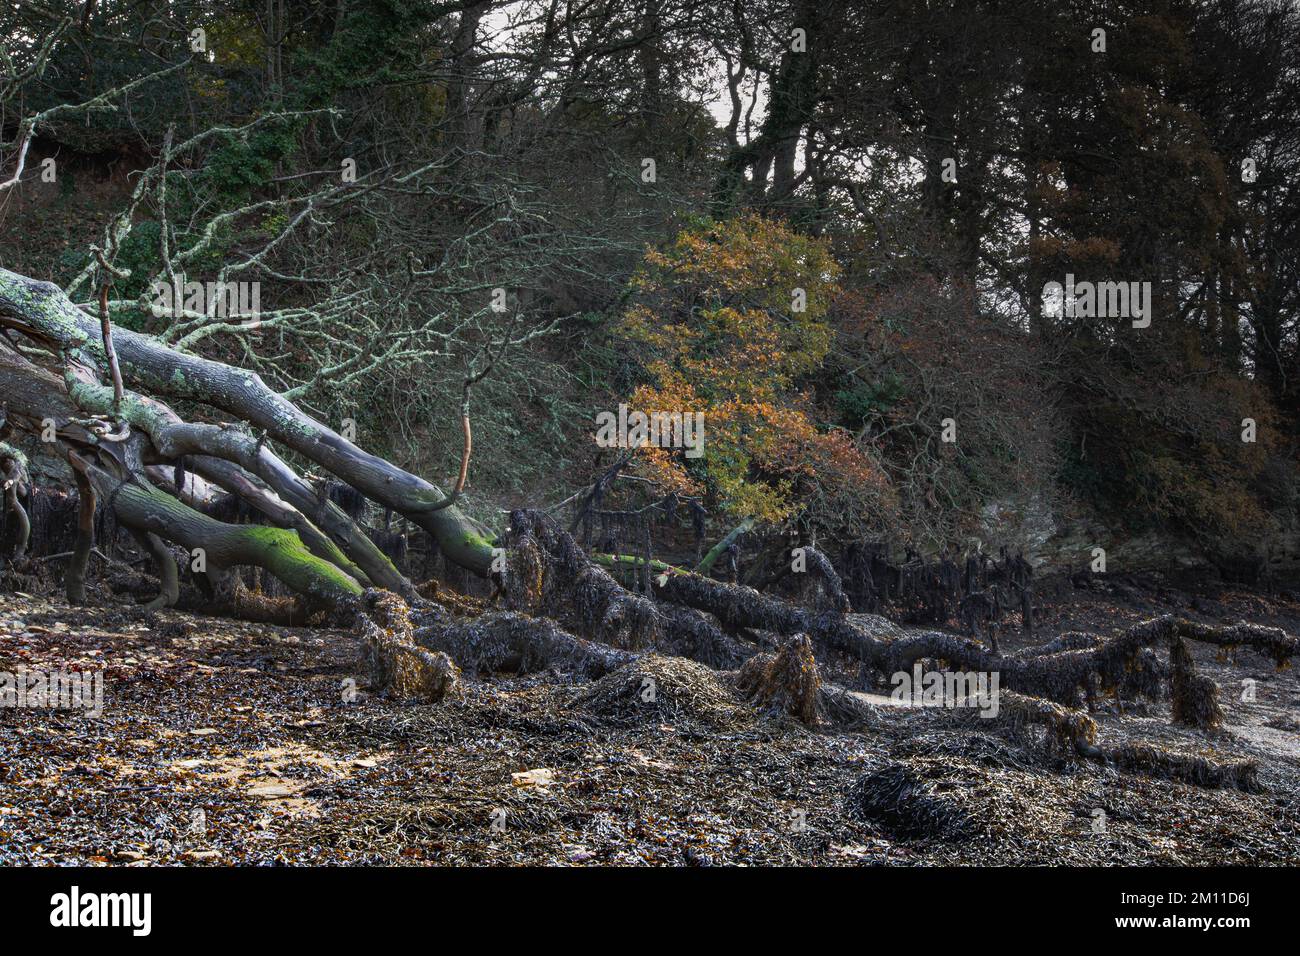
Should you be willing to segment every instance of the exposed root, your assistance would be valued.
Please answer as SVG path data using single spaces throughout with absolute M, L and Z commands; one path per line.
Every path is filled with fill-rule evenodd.
M 247 588 L 239 571 L 234 570 L 225 573 L 217 572 L 209 576 L 219 578 L 212 601 L 208 609 L 220 614 L 241 620 L 285 626 L 299 626 L 321 622 L 325 615 L 319 607 L 314 608 L 300 596 L 275 597 Z
M 1236 789 L 1253 793 L 1262 792 L 1263 788 L 1258 779 L 1258 765 L 1253 761 L 1237 761 L 1229 763 L 1219 763 L 1200 756 L 1180 754 L 1156 746 L 1139 743 L 1129 743 L 1116 747 L 1103 749 L 1101 759 L 1116 768 L 1193 784 L 1212 789 Z
M 1282 629 L 1253 624 L 1242 621 L 1232 625 L 1210 625 L 1179 619 L 1173 623 L 1179 635 L 1185 638 L 1215 645 L 1227 649 L 1250 647 L 1261 655 L 1270 658 L 1278 669 L 1289 666 L 1291 659 L 1300 653 L 1300 639 L 1287 635 Z M 1168 617 L 1157 619 L 1162 622 L 1167 621 Z
M 701 616 L 684 608 L 662 607 L 649 597 L 630 593 L 605 570 L 591 562 L 572 537 L 542 513 L 531 511 L 514 511 L 510 517 L 511 553 L 503 587 L 509 608 L 554 617 L 572 629 L 620 649 L 637 650 L 653 647 L 664 652 L 686 656 L 723 669 L 738 666 L 750 653 Z
M 821 724 L 820 699 L 821 683 L 809 638 L 805 635 L 797 635 L 787 641 L 773 654 L 758 654 L 746 661 L 736 677 L 736 687 L 758 710 L 770 710 L 796 718 L 808 725 Z
M 473 619 L 458 621 L 445 618 L 431 622 L 422 621 L 414 634 L 414 641 L 422 647 L 448 655 L 467 671 L 489 674 L 498 672 L 527 673 L 550 670 L 581 677 L 597 678 L 636 659 L 636 654 L 581 639 L 565 632 L 554 622 L 545 618 L 531 618 L 515 612 L 489 612 Z
M 431 579 L 415 586 L 416 593 L 426 600 L 435 602 L 455 614 L 462 616 L 477 616 L 486 610 L 486 603 L 483 599 L 460 593 L 435 579 Z
M 0 442 L 0 498 L 3 502 L 0 511 L 7 510 L 13 517 L 16 527 L 16 539 L 12 559 L 15 564 L 22 564 L 28 549 L 31 533 L 31 524 L 26 510 L 19 500 L 19 495 L 24 492 L 30 484 L 26 469 L 26 460 L 22 453 L 4 442 Z
M 1252 761 L 1220 763 L 1201 756 L 1180 754 L 1150 744 L 1128 743 L 1114 747 L 1097 745 L 1098 726 L 1085 712 L 1068 708 L 1050 701 L 1005 691 L 1000 694 L 999 720 L 1008 721 L 1014 726 L 1041 725 L 1046 728 L 1048 741 L 1056 748 L 1116 769 L 1186 782 L 1210 788 L 1234 788 L 1259 793 L 1258 766 Z
M 1178 638 L 1197 640 L 1228 648 L 1250 646 L 1282 668 L 1300 651 L 1300 641 L 1278 629 L 1243 623 L 1225 627 L 1197 624 L 1168 616 L 1152 619 L 1108 640 L 1078 633 L 1065 634 L 1047 646 L 1009 658 L 992 653 L 974 641 L 939 632 L 922 632 L 891 640 L 891 626 L 883 625 L 873 634 L 872 618 L 806 610 L 741 586 L 724 584 L 697 575 L 667 574 L 660 591 L 667 599 L 715 614 L 726 626 L 755 628 L 785 634 L 805 632 L 814 640 L 853 655 L 887 676 L 909 670 L 916 661 L 929 657 L 961 670 L 1000 673 L 1002 687 L 1075 707 L 1083 695 L 1093 705 L 1099 692 L 1113 694 L 1118 698 L 1159 698 L 1172 670 L 1154 655 L 1152 648 L 1170 646 Z M 1219 721 L 1212 683 L 1194 674 L 1190 658 L 1177 678 L 1175 720 L 1200 727 L 1213 727 Z
M 150 557 L 158 573 L 160 587 L 158 595 L 145 605 L 146 610 L 152 610 L 174 606 L 179 598 L 178 568 L 175 560 L 165 543 L 154 534 L 132 530 L 133 535 L 141 547 Z
M 1037 725 L 1046 727 L 1049 742 L 1061 750 L 1072 750 L 1084 756 L 1093 749 L 1098 735 L 1098 725 L 1089 715 L 1079 710 L 1068 708 L 1051 701 L 1003 690 L 999 696 L 999 710 L 998 719 L 1008 722 L 1014 727 Z
M 624 649 L 635 649 L 652 646 L 658 636 L 658 618 L 652 600 L 631 593 L 618 584 L 609 573 L 590 562 L 573 539 L 542 514 L 529 511 L 516 511 L 509 516 L 512 550 L 505 582 L 506 600 L 512 609 L 545 614 L 567 622 L 604 643 Z
M 710 621 L 696 611 L 669 604 L 656 604 L 656 612 L 659 616 L 661 636 L 657 643 L 658 650 L 667 655 L 687 657 L 716 669 L 727 670 L 737 667 L 753 653 L 753 649 L 740 643 L 722 632 Z
M 353 626 L 363 641 L 364 655 L 373 686 L 392 697 L 438 703 L 456 689 L 461 671 L 446 654 L 429 651 L 416 644 L 407 606 L 395 593 L 370 589 L 360 598 Z
M 72 555 L 65 572 L 65 593 L 70 604 L 79 605 L 87 603 L 87 575 L 90 555 L 95 543 L 96 493 L 83 468 L 79 467 L 77 460 L 73 458 L 73 475 L 77 484 L 78 502 L 77 533 Z
M 1024 649 L 1013 656 L 1023 659 L 1042 657 L 1070 650 L 1091 650 L 1102 644 L 1104 639 L 1098 635 L 1074 631 L 1061 634 L 1056 638 L 1041 645 Z
M 884 619 L 869 615 L 845 615 L 836 610 L 807 609 L 763 594 L 746 586 L 719 582 L 699 575 L 671 572 L 659 578 L 659 594 L 666 600 L 715 615 L 726 627 L 762 630 L 787 635 L 806 633 L 814 642 L 834 648 L 871 665 L 877 664 L 888 643 L 883 638 L 896 635 L 899 628 Z M 873 633 L 871 627 L 880 622 L 879 633 Z
M 851 603 L 843 588 L 842 581 L 828 557 L 819 550 L 810 546 L 806 546 L 802 549 L 806 567 L 803 576 L 802 603 L 819 611 L 828 611 L 844 613 L 852 610 Z
M 1195 624 L 1166 615 L 1134 626 L 1118 636 L 1101 642 L 1093 649 L 1067 650 L 1042 655 L 1009 658 L 989 654 L 978 643 L 938 632 L 926 632 L 891 643 L 881 659 L 886 674 L 909 670 L 915 661 L 932 657 L 959 669 L 1000 673 L 1001 687 L 1075 707 L 1083 692 L 1092 700 L 1097 692 L 1117 693 L 1125 690 L 1154 697 L 1158 694 L 1164 673 L 1147 652 L 1154 647 L 1169 646 L 1173 655 L 1175 645 L 1185 638 L 1204 641 L 1223 647 L 1251 646 L 1282 666 L 1300 650 L 1300 641 L 1277 629 L 1245 624 L 1223 627 Z M 1175 692 L 1175 719 L 1196 726 L 1214 726 L 1217 705 L 1212 702 L 1212 683 L 1196 676 L 1190 655 L 1174 661 L 1175 678 L 1181 682 Z
M 1175 723 L 1202 729 L 1213 729 L 1221 726 L 1223 715 L 1218 699 L 1217 685 L 1209 678 L 1196 673 L 1193 659 L 1184 639 L 1177 637 L 1171 639 L 1170 654 L 1172 669 L 1171 691 L 1172 717 Z

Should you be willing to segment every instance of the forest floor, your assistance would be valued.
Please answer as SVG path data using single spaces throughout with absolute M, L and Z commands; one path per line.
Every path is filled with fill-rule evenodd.
M 1121 713 L 1107 703 L 1096 713 L 1104 744 L 1139 740 L 1220 760 L 1256 760 L 1263 793 L 1210 789 L 1079 761 L 1048 749 L 1036 733 L 996 730 L 968 712 L 880 704 L 858 731 L 812 730 L 792 721 L 760 717 L 696 664 L 653 658 L 643 665 L 658 683 L 654 703 L 643 703 L 635 679 L 583 685 L 550 676 L 465 681 L 460 697 L 438 705 L 397 704 L 368 695 L 355 636 L 346 631 L 255 625 L 170 611 L 145 614 L 119 605 L 70 609 L 61 598 L 0 594 L 0 670 L 104 670 L 104 713 L 0 707 L 0 864 L 801 864 L 1299 864 L 1300 845 L 1300 679 L 1245 651 L 1230 662 L 1195 644 L 1199 670 L 1217 681 L 1227 721 L 1221 731 L 1203 732 L 1170 726 L 1167 703 Z M 1164 612 L 1211 622 L 1254 621 L 1300 633 L 1300 601 L 1219 586 L 1189 593 L 1151 579 L 1067 589 L 1044 607 L 1036 642 L 1075 628 L 1103 634 Z M 1244 679 L 1256 680 L 1254 701 L 1242 700 Z M 1025 643 L 1016 635 L 1004 641 L 1004 652 Z

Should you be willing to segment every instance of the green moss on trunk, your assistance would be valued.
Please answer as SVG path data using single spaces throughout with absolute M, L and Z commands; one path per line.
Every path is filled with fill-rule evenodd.
M 357 581 L 329 562 L 311 553 L 293 531 L 267 526 L 225 524 L 198 512 L 162 491 L 142 483 L 129 483 L 121 487 L 113 497 L 115 514 L 126 526 L 157 534 L 190 550 L 202 549 L 207 563 L 224 567 L 246 565 L 262 567 L 295 591 L 332 603 L 363 592 Z M 112 494 L 117 483 L 103 471 L 92 469 L 92 476 L 102 496 Z

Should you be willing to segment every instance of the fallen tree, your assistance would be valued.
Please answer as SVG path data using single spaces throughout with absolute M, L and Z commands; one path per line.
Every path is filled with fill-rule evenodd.
M 377 689 L 398 697 L 437 701 L 454 692 L 461 673 L 557 671 L 582 679 L 603 678 L 651 653 L 694 659 L 719 673 L 748 705 L 811 724 L 854 725 L 867 713 L 857 696 L 821 682 L 816 653 L 842 654 L 882 681 L 916 667 L 997 673 L 1019 719 L 1043 725 L 1082 758 L 1220 785 L 1254 786 L 1249 769 L 1205 766 L 1153 752 L 1100 749 L 1081 703 L 1094 707 L 1100 695 L 1157 697 L 1169 683 L 1176 723 L 1212 728 L 1222 719 L 1214 683 L 1196 672 L 1188 641 L 1254 649 L 1281 668 L 1300 652 L 1300 642 L 1279 630 L 1245 623 L 1220 628 L 1162 616 L 1108 639 L 1072 634 L 1032 651 L 1005 656 L 975 640 L 946 633 L 905 629 L 875 614 L 853 614 L 832 561 L 811 547 L 798 603 L 642 557 L 590 554 L 552 519 L 536 511 L 515 510 L 499 543 L 455 506 L 468 468 L 468 427 L 459 480 L 452 495 L 356 446 L 267 386 L 255 373 L 181 351 L 147 334 L 111 329 L 104 315 L 92 317 L 51 286 L 0 269 L 0 399 L 5 411 L 0 440 L 23 434 L 68 464 L 79 491 L 78 532 L 64 578 L 69 600 L 84 603 L 96 508 L 107 509 L 133 536 L 155 567 L 159 590 L 148 607 L 172 606 L 181 592 L 174 547 L 183 551 L 213 607 L 254 619 L 303 621 L 328 614 L 352 616 Z M 346 510 L 279 456 L 278 444 L 360 496 L 424 529 L 453 563 L 495 580 L 503 607 L 467 617 L 424 597 L 373 542 L 357 519 L 363 509 Z M 18 521 L 17 561 L 26 549 L 26 519 L 17 496 L 28 480 L 25 458 L 12 443 L 0 443 L 5 505 Z M 271 599 L 250 593 L 223 572 L 245 565 L 263 569 L 289 588 L 293 599 Z M 220 417 L 216 423 L 187 421 L 167 403 L 178 400 Z M 253 524 L 221 520 L 231 501 L 263 520 Z
M 156 460 L 175 466 L 182 457 L 196 455 L 226 461 L 260 478 L 300 512 L 314 513 L 317 496 L 288 466 L 264 448 L 269 439 L 283 444 L 371 499 L 404 516 L 433 536 L 451 561 L 486 576 L 492 561 L 492 544 L 481 527 L 464 515 L 436 486 L 362 450 L 267 386 L 256 373 L 179 351 L 152 336 L 118 329 L 112 339 L 124 382 L 132 389 L 116 409 L 112 390 L 99 382 L 109 363 L 98 320 L 76 307 L 58 287 L 0 269 L 0 327 L 22 336 L 26 344 L 44 350 L 56 361 L 75 415 L 105 421 L 117 410 L 125 423 L 150 435 Z M 377 584 L 402 592 L 410 586 L 363 541 L 364 537 L 336 506 L 321 507 L 324 529 Z M 223 426 L 188 425 L 161 402 L 164 398 L 188 400 L 231 416 L 234 421 Z M 40 410 L 39 422 L 53 416 Z

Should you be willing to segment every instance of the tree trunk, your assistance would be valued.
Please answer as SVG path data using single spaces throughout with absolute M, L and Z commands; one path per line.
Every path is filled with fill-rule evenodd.
M 65 573 L 65 593 L 70 604 L 78 605 L 87 603 L 86 580 L 90 555 L 94 545 L 94 519 L 96 507 L 96 494 L 90 479 L 82 470 L 74 468 L 79 500 L 77 534 L 73 551 Z
M 118 329 L 113 339 L 124 376 L 132 387 L 147 394 L 189 400 L 225 411 L 309 459 L 375 501 L 399 513 L 437 538 L 441 550 L 455 563 L 486 577 L 491 569 L 492 543 L 482 529 L 454 506 L 441 506 L 447 497 L 437 487 L 361 449 L 301 411 L 295 404 L 269 388 L 256 373 L 173 350 L 152 336 Z M 14 329 L 58 355 L 65 356 L 70 397 L 77 403 L 94 398 L 93 369 L 104 366 L 105 358 L 97 320 L 80 311 L 57 286 L 0 269 L 0 326 Z M 148 407 L 150 399 L 138 400 Z
M 13 515 L 17 526 L 16 541 L 13 562 L 18 563 L 24 560 L 29 543 L 31 528 L 29 519 L 25 509 L 19 500 L 19 494 L 27 483 L 25 473 L 25 460 L 19 451 L 0 441 L 0 484 L 3 488 L 4 504 Z
M 129 528 L 150 533 L 181 545 L 205 563 L 224 567 L 250 565 L 264 568 L 293 590 L 331 605 L 347 597 L 361 594 L 363 589 L 357 581 L 331 563 L 312 554 L 294 532 L 275 527 L 225 524 L 194 510 L 170 495 L 141 480 L 118 480 L 99 467 L 87 464 L 87 475 L 97 493 L 112 503 L 117 520 Z

